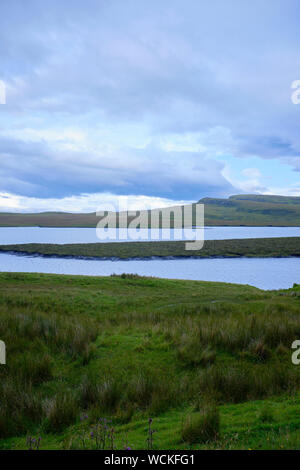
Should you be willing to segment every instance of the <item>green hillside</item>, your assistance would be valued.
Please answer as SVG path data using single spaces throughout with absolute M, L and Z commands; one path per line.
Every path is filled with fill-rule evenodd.
M 227 199 L 207 198 L 202 198 L 199 202 L 205 204 L 205 219 L 206 225 L 232 225 L 261 226 L 300 226 L 300 197 L 269 196 L 261 195 L 235 195 Z

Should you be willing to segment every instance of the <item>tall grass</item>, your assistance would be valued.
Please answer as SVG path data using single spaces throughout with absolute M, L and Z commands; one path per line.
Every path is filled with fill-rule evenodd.
M 279 395 L 283 392 L 292 393 L 299 389 L 300 383 L 300 377 L 298 371 L 294 368 L 287 368 L 285 365 L 278 362 L 270 367 L 255 366 L 251 366 L 243 364 L 228 366 L 214 366 L 207 370 L 200 370 L 198 377 L 198 381 L 199 392 L 208 397 L 213 397 L 220 402 L 225 403 L 237 403 L 246 401 L 260 399 L 269 396 L 274 396 Z
M 169 341 L 173 342 L 179 351 L 190 352 L 191 357 L 196 351 L 196 356 L 206 348 L 226 351 L 232 353 L 240 353 L 247 350 L 265 360 L 269 354 L 268 349 L 276 348 L 281 344 L 289 348 L 292 341 L 300 336 L 300 317 L 298 304 L 288 310 L 279 304 L 275 305 L 253 305 L 253 311 L 249 310 L 249 306 L 238 307 L 234 304 L 216 304 L 212 307 L 204 306 L 197 309 L 191 308 L 190 311 L 185 307 L 181 315 L 177 311 L 172 319 L 167 319 L 160 324 L 160 329 Z
M 101 376 L 94 374 L 90 374 L 84 377 L 79 388 L 79 393 L 81 406 L 85 409 L 94 408 L 94 414 L 101 414 L 106 413 L 110 415 L 114 413 L 122 420 L 131 415 L 134 409 L 143 411 L 147 411 L 154 416 L 168 409 L 170 405 L 175 406 L 180 402 L 181 395 L 172 382 L 172 377 L 157 377 L 154 372 L 147 372 L 149 371 L 127 377 L 119 378 Z
M 44 406 L 44 410 L 46 417 L 45 427 L 45 431 L 54 433 L 58 433 L 62 431 L 67 427 L 75 422 L 78 417 L 79 413 L 79 409 L 78 400 L 75 394 L 69 391 L 68 393 L 60 393 L 54 397 L 45 401 Z
M 55 378 L 55 364 L 58 359 L 65 360 L 81 360 L 86 363 L 86 353 L 91 347 L 91 342 L 97 337 L 97 329 L 93 323 L 87 319 L 77 320 L 74 325 L 74 319 L 55 314 L 50 315 L 40 312 L 31 313 L 24 305 L 22 298 L 13 302 L 19 306 L 11 308 L 11 303 L 3 305 L 3 296 L 0 314 L 0 338 L 5 341 L 7 348 L 7 365 L 0 367 L 0 438 L 25 433 L 40 424 L 47 418 L 49 422 L 49 429 L 59 428 L 56 409 L 61 411 L 62 422 L 70 424 L 75 418 L 75 412 L 71 413 L 68 407 L 71 402 L 66 399 L 55 398 L 51 406 L 51 412 L 45 408 L 45 402 L 50 402 L 40 387 Z M 63 410 L 64 406 L 69 411 L 65 411 L 71 419 L 66 419 Z M 76 415 L 79 411 L 77 406 Z
M 16 436 L 41 429 L 55 433 L 62 432 L 77 421 L 82 412 L 94 417 L 109 416 L 118 423 L 127 423 L 135 416 L 154 416 L 176 407 L 190 407 L 199 398 L 201 404 L 213 398 L 216 403 L 236 403 L 284 394 L 291 394 L 300 389 L 299 372 L 290 362 L 290 347 L 292 342 L 300 337 L 300 300 L 288 292 L 264 293 L 252 288 L 224 287 L 213 288 L 206 284 L 165 281 L 129 276 L 113 277 L 106 280 L 66 277 L 61 287 L 61 278 L 42 276 L 27 286 L 25 274 L 5 277 L 5 288 L 0 282 L 0 338 L 7 344 L 7 365 L 0 368 L 0 437 Z M 204 413 L 200 405 L 198 417 L 185 424 L 184 439 L 191 443 L 194 434 L 201 440 L 212 440 L 218 433 L 218 412 L 206 406 Z
M 201 411 L 195 414 L 188 416 L 184 422 L 182 427 L 181 436 L 182 441 L 192 445 L 192 444 L 203 443 L 215 440 L 219 437 L 220 429 L 220 420 L 219 411 L 217 407 L 211 404 L 212 405 L 205 405 Z

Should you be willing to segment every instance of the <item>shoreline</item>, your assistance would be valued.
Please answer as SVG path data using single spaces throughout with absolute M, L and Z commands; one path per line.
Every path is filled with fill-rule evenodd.
M 265 259 L 269 258 L 276 259 L 300 258 L 300 254 L 288 255 L 278 255 L 276 256 L 272 254 L 268 255 L 262 255 L 258 256 L 252 255 L 244 255 L 238 256 L 226 255 L 220 256 L 216 255 L 206 256 L 176 256 L 172 255 L 168 256 L 160 256 L 128 257 L 104 257 L 77 255 L 69 255 L 49 254 L 37 252 L 22 251 L 10 250 L 0 250 L 0 254 L 8 254 L 14 256 L 29 257 L 36 258 L 71 259 L 75 260 L 98 261 L 136 261 L 171 260 L 183 260 L 192 259 L 197 260 L 206 259 Z

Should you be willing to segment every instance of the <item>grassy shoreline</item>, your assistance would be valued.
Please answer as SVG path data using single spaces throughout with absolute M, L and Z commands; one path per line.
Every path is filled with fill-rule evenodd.
M 42 436 L 41 449 L 72 449 L 97 448 L 91 435 L 100 417 L 114 427 L 114 445 L 118 450 L 128 446 L 134 450 L 147 448 L 148 418 L 153 418 L 154 449 L 297 449 L 300 443 L 300 382 L 299 369 L 291 363 L 291 343 L 300 337 L 300 291 L 298 285 L 291 289 L 268 292 L 249 286 L 211 282 L 168 280 L 130 275 L 102 277 L 15 273 L 0 273 L 0 337 L 7 345 L 7 365 L 0 367 L 0 391 L 4 406 L 0 408 L 0 449 L 27 449 L 27 436 Z
M 228 240 L 211 240 L 205 241 L 204 246 L 201 250 L 189 251 L 185 249 L 185 241 L 127 242 L 98 243 L 76 244 L 26 244 L 4 245 L 0 245 L 0 252 L 6 252 L 23 255 L 32 255 L 48 257 L 63 257 L 83 259 L 144 259 L 160 258 L 164 259 L 181 258 L 226 258 L 249 257 L 296 257 L 300 256 L 300 237 L 288 237 L 284 238 L 238 239 Z

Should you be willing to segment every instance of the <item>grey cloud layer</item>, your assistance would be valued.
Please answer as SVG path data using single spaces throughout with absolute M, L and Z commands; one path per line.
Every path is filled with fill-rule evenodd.
M 171 198 L 176 195 L 179 200 L 181 193 L 187 199 L 192 199 L 199 193 L 210 195 L 217 193 L 228 194 L 233 188 L 222 175 L 223 164 L 211 159 L 199 159 L 199 153 L 183 152 L 165 152 L 154 146 L 139 150 L 128 149 L 128 155 L 125 148 L 123 156 L 111 154 L 105 158 L 90 158 L 90 154 L 56 151 L 39 143 L 26 143 L 12 139 L 0 139 L 1 166 L 0 173 L 0 184 L 2 190 L 18 194 L 22 187 L 22 194 L 28 196 L 51 197 L 63 197 L 82 193 L 108 191 L 117 194 L 141 194 Z M 6 177 L 13 174 L 18 175 L 17 179 L 13 177 Z
M 300 156 L 299 108 L 290 103 L 290 85 L 300 74 L 300 30 L 298 25 L 300 6 L 298 0 L 232 1 L 215 0 L 208 2 L 172 0 L 149 0 L 78 1 L 41 0 L 14 1 L 2 0 L 0 6 L 0 76 L 8 83 L 8 104 L 5 112 L 27 115 L 41 112 L 46 123 L 64 114 L 66 122 L 86 117 L 89 113 L 109 123 L 130 122 L 144 122 L 154 138 L 165 133 L 208 132 L 218 125 L 230 130 L 232 137 L 231 154 L 240 157 L 255 155 L 264 158 L 282 158 L 298 169 Z M 0 138 L 1 182 L 3 189 L 36 196 L 36 190 L 45 197 L 72 194 L 76 192 L 105 190 L 184 198 L 194 198 L 206 194 L 226 194 L 234 189 L 222 175 L 222 167 L 210 153 L 186 154 L 167 152 L 152 146 L 140 151 L 124 147 L 118 155 L 98 155 L 94 167 L 89 163 L 89 156 L 75 151 L 58 154 L 44 142 L 33 144 Z M 141 162 L 132 167 L 131 160 Z M 221 140 L 219 147 L 221 152 L 224 144 Z

